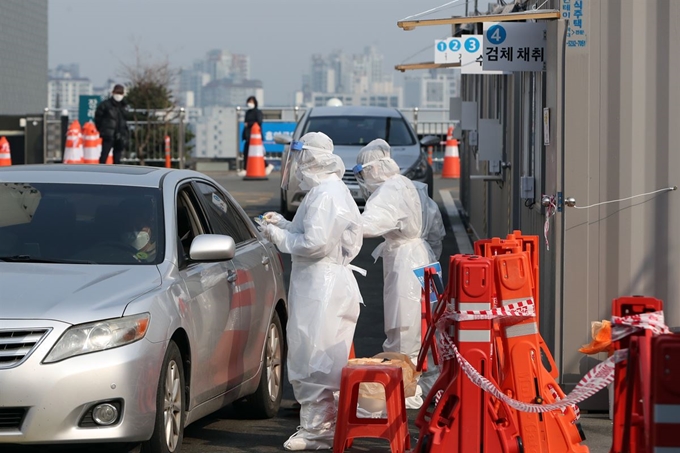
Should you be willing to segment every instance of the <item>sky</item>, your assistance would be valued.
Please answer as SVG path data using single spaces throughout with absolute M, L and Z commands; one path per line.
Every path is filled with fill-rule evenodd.
M 407 32 L 396 26 L 397 21 L 452 2 L 445 0 L 109 0 L 49 0 L 49 67 L 54 68 L 59 64 L 79 63 L 81 76 L 90 78 L 97 87 L 110 78 L 121 81 L 122 64 L 134 62 L 136 44 L 145 53 L 158 62 L 167 57 L 173 67 L 189 66 L 212 49 L 226 49 L 233 53 L 249 55 L 251 60 L 251 77 L 263 81 L 265 105 L 286 105 L 292 103 L 292 93 L 301 88 L 301 76 L 309 71 L 311 53 L 327 54 L 337 48 L 349 54 L 362 53 L 365 46 L 375 45 L 385 57 L 385 72 L 399 73 L 393 69 L 396 64 L 433 61 L 434 40 L 450 36 L 451 26 L 420 27 Z M 447 17 L 465 14 L 465 0 L 455 1 L 444 9 L 417 18 Z M 479 9 L 485 13 L 489 0 L 479 0 Z

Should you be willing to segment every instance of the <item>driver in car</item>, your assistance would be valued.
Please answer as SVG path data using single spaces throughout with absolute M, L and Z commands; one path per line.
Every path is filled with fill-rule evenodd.
M 126 220 L 127 225 L 122 239 L 125 244 L 132 247 L 134 256 L 139 262 L 146 263 L 154 262 L 156 255 L 156 244 L 155 235 L 152 226 L 154 224 L 152 217 L 153 209 L 146 203 L 135 200 L 131 205 L 125 206 L 124 211 L 128 211 L 129 215 Z

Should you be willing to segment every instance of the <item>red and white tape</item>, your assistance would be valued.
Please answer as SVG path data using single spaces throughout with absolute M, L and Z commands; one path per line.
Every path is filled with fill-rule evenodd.
M 445 311 L 440 318 L 437 324 L 438 328 L 442 329 L 445 325 L 449 325 L 448 321 L 457 321 L 490 320 L 500 318 L 520 318 L 535 317 L 535 302 L 531 299 L 510 304 L 506 306 L 490 310 Z
M 653 335 L 666 334 L 670 333 L 669 329 L 665 324 L 663 311 L 657 312 L 651 312 L 622 317 L 612 316 L 612 341 L 616 341 L 626 337 L 635 332 L 642 329 L 650 330 Z
M 542 413 L 565 409 L 589 398 L 610 384 L 614 379 L 615 364 L 627 358 L 627 349 L 616 351 L 613 355 L 593 368 L 583 377 L 572 391 L 562 399 L 556 398 L 556 402 L 548 404 L 538 404 L 522 402 L 509 397 L 504 393 L 493 383 L 481 375 L 459 352 L 453 339 L 448 334 L 445 329 L 440 329 L 442 334 L 439 339 L 442 353 L 442 359 L 447 360 L 455 357 L 461 368 L 473 383 L 518 411 L 533 413 Z M 649 329 L 655 334 L 668 333 L 669 329 L 664 325 L 662 312 L 657 312 L 625 317 L 612 317 L 613 332 L 623 329 L 629 334 L 633 331 L 641 329 Z M 507 313 L 503 315 L 483 312 L 448 313 L 449 318 L 477 316 L 517 316 L 518 311 L 510 306 L 504 307 Z M 468 318 L 469 319 L 493 319 L 484 317 Z M 533 305 L 526 305 L 532 309 Z M 620 335 L 617 339 L 624 338 Z

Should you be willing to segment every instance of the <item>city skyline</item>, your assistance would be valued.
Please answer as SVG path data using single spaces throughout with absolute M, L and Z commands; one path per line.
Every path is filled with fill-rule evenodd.
M 146 52 L 161 58 L 167 55 L 172 66 L 178 68 L 188 66 L 211 49 L 226 49 L 233 53 L 249 55 L 251 79 L 263 81 L 268 105 L 290 104 L 296 91 L 300 90 L 300 79 L 308 70 L 310 56 L 315 53 L 327 54 L 337 48 L 349 54 L 360 54 L 366 46 L 375 45 L 384 56 L 384 71 L 395 75 L 398 81 L 401 77 L 392 67 L 405 61 L 431 61 L 434 40 L 450 34 L 449 27 L 428 27 L 407 33 L 396 26 L 397 20 L 441 5 L 440 0 L 417 1 L 411 0 L 349 0 L 320 2 L 313 0 L 291 0 L 285 3 L 272 0 L 254 0 L 245 5 L 203 0 L 188 1 L 174 0 L 116 0 L 116 8 L 102 8 L 102 4 L 80 0 L 49 1 L 49 68 L 73 62 L 80 64 L 81 75 L 90 78 L 94 85 L 103 85 L 108 78 L 120 80 L 121 65 L 134 59 L 135 42 Z M 456 6 L 427 16 L 436 17 L 465 13 L 465 2 L 461 0 Z M 103 22 L 114 25 L 111 31 L 101 32 Z M 486 11 L 488 0 L 479 0 L 479 10 Z M 257 12 L 257 21 L 253 20 L 252 10 Z

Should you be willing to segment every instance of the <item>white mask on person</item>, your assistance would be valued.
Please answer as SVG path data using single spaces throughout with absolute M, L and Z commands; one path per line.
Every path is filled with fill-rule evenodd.
M 150 241 L 150 236 L 148 232 L 144 231 L 140 231 L 138 232 L 134 232 L 127 234 L 125 239 L 127 243 L 138 251 L 144 248 Z
M 255 108 L 255 104 L 251 102 L 249 102 L 248 104 L 247 102 L 247 106 L 250 110 L 251 109 Z
M 125 95 L 119 94 L 113 94 L 113 99 L 117 102 L 121 102 L 123 100 L 124 96 Z

